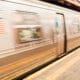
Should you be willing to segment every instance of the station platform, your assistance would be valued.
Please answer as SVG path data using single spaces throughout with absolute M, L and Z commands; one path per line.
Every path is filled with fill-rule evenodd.
M 23 79 L 24 80 L 80 80 L 80 48 L 77 49 L 66 56 L 55 62 L 54 62 L 41 70 L 33 74 L 28 77 Z

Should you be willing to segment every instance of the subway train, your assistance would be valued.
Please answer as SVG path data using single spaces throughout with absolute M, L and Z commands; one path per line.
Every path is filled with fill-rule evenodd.
M 47 3 L 36 0 L 23 0 L 25 1 L 17 0 L 0 0 L 0 80 L 11 80 L 19 76 L 25 73 L 28 73 L 45 64 L 58 58 L 79 47 L 80 47 L 80 13 L 76 11 L 65 8 Z

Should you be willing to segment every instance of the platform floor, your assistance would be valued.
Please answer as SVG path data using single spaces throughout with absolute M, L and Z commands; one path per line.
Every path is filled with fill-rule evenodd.
M 68 54 L 68 55 L 53 63 L 39 71 L 28 77 L 22 80 L 80 80 L 80 48 L 79 48 L 70 54 Z

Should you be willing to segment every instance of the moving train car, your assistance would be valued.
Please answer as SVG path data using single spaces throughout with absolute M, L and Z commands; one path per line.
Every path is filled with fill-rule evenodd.
M 11 0 L 2 0 L 4 1 L 0 1 L 0 80 L 11 80 L 25 73 L 27 73 L 34 69 L 51 61 L 74 49 L 79 47 L 80 45 L 80 13 L 76 11 L 71 10 L 46 3 L 39 1 L 35 0 L 25 1 L 24 2 L 16 0 L 16 2 Z

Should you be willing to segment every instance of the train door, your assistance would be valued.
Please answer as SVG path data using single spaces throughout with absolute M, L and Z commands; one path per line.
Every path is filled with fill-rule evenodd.
M 57 47 L 58 51 L 57 49 L 59 55 L 66 52 L 66 32 L 65 19 L 64 14 L 58 13 L 57 12 L 56 19 L 56 33 L 58 46 Z

